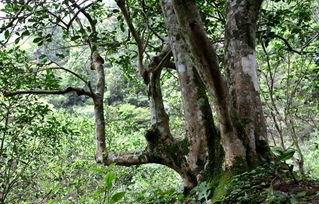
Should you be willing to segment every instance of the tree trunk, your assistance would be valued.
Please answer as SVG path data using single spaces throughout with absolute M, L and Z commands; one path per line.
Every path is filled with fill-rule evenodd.
M 91 57 L 92 63 L 91 68 L 95 70 L 96 72 L 97 77 L 96 90 L 95 94 L 93 95 L 94 109 L 95 115 L 96 137 L 96 154 L 95 158 L 97 163 L 103 163 L 104 159 L 107 155 L 105 136 L 105 128 L 104 109 L 103 98 L 104 100 L 105 82 L 104 66 L 103 68 L 104 61 L 100 55 L 96 52 L 93 52 Z
M 149 76 L 149 91 L 152 127 L 144 134 L 148 144 L 146 149 L 133 152 L 109 154 L 105 164 L 115 162 L 120 165 L 135 165 L 147 163 L 157 163 L 165 165 L 173 169 L 183 177 L 186 194 L 193 187 L 203 180 L 211 182 L 214 187 L 214 199 L 217 199 L 225 193 L 225 186 L 233 175 L 247 170 L 260 164 L 270 158 L 269 148 L 266 138 L 266 128 L 259 96 L 256 69 L 255 38 L 257 16 L 261 1 L 245 0 L 232 0 L 227 3 L 227 21 L 225 35 L 225 53 L 227 80 L 222 76 L 214 49 L 209 40 L 202 24 L 200 16 L 194 0 L 161 0 L 161 4 L 169 38 L 169 46 L 165 46 L 161 53 L 151 59 L 147 68 L 143 65 Z M 161 70 L 168 65 L 171 55 L 171 50 L 173 55 L 182 93 L 186 132 L 185 139 L 180 141 L 171 134 L 169 126 L 169 118 L 164 109 L 160 83 Z M 220 133 L 215 128 L 212 115 L 212 110 L 208 102 L 206 91 L 212 96 L 214 106 L 217 111 Z M 126 19 L 130 30 L 136 30 L 127 15 Z M 126 12 L 125 4 L 121 4 L 121 10 Z M 136 40 L 136 44 L 140 44 L 140 40 Z M 136 32 L 135 38 L 140 39 Z
M 224 194 L 224 187 L 228 182 L 232 175 L 236 174 L 257 166 L 263 162 L 271 159 L 271 154 L 268 146 L 267 137 L 266 126 L 258 91 L 258 85 L 256 69 L 255 39 L 257 14 L 262 1 L 248 0 L 237 0 L 228 1 L 227 6 L 227 22 L 225 28 L 225 67 L 227 79 L 226 81 L 221 74 L 215 51 L 209 40 L 202 24 L 199 12 L 194 0 L 163 0 L 163 2 L 172 2 L 173 6 L 181 31 L 182 36 L 196 69 L 212 97 L 220 125 L 221 139 L 224 154 L 215 155 L 214 161 L 223 160 L 223 169 L 218 173 L 218 168 L 211 178 L 210 178 L 215 187 L 214 197 L 217 199 Z
M 183 104 L 184 112 L 186 136 L 185 137 L 189 142 L 188 164 L 191 171 L 197 176 L 197 183 L 203 176 L 205 163 L 211 163 L 207 166 L 214 166 L 219 162 L 215 160 L 215 155 L 216 147 L 220 145 L 219 143 L 220 139 L 215 127 L 211 110 L 206 93 L 206 89 L 199 76 L 192 61 L 185 42 L 182 38 L 180 26 L 178 24 L 176 16 L 171 1 L 161 1 L 161 4 L 169 37 L 169 41 L 173 54 L 180 84 Z
M 251 165 L 256 165 L 261 157 L 267 158 L 269 152 L 267 146 L 267 136 L 266 125 L 261 104 L 258 88 L 257 69 L 255 45 L 256 39 L 256 24 L 258 12 L 261 6 L 262 0 L 249 0 L 243 1 L 235 0 L 227 3 L 227 21 L 225 31 L 225 67 L 227 75 L 229 91 L 235 118 L 234 124 L 242 136 L 246 151 L 247 162 Z
M 179 0 L 173 0 L 173 4 L 179 23 L 182 28 L 184 38 L 187 44 L 196 66 L 196 68 L 214 100 L 214 105 L 218 111 L 221 133 L 222 142 L 225 153 L 225 158 L 224 165 L 225 169 L 229 168 L 246 166 L 248 167 L 257 165 L 262 157 L 268 157 L 268 151 L 266 137 L 265 121 L 263 115 L 258 90 L 256 67 L 255 42 L 256 20 L 261 1 L 229 1 L 227 5 L 227 21 L 225 31 L 225 56 L 227 75 L 227 86 L 221 74 L 214 48 L 211 44 L 203 27 L 198 10 L 194 1 L 190 0 L 183 1 Z M 258 154 L 256 145 L 260 146 Z

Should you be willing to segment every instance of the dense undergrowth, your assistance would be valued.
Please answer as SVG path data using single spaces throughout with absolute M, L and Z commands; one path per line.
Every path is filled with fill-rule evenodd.
M 210 184 L 205 182 L 198 185 L 187 199 L 182 193 L 182 181 L 178 174 L 164 166 L 153 164 L 127 168 L 116 166 L 106 167 L 96 164 L 94 160 L 94 136 L 91 131 L 95 128 L 90 106 L 74 107 L 72 111 L 61 110 L 49 111 L 49 124 L 59 121 L 59 129 L 50 129 L 60 136 L 53 139 L 52 145 L 40 145 L 42 152 L 39 159 L 20 158 L 21 161 L 27 161 L 27 165 L 18 162 L 18 168 L 13 168 L 9 161 L 2 163 L 12 169 L 10 176 L 17 179 L 8 191 L 7 198 L 7 203 L 112 203 L 181 203 L 185 201 L 192 203 L 209 203 L 213 202 L 220 203 L 310 203 L 318 200 L 318 183 L 309 181 L 317 178 L 318 167 L 316 158 L 319 151 L 315 145 L 307 150 L 305 167 L 310 178 L 302 178 L 292 167 L 291 157 L 294 151 L 287 151 L 278 156 L 280 162 L 287 162 L 288 164 L 273 163 L 269 166 L 259 167 L 258 168 L 231 178 L 225 186 L 223 196 L 211 197 L 216 193 Z M 115 107 L 109 106 L 106 111 L 107 117 L 107 133 L 109 137 L 108 144 L 113 152 L 127 151 L 142 148 L 146 145 L 143 134 L 147 127 L 148 108 L 138 108 L 129 104 L 124 104 Z M 178 128 L 180 124 L 172 123 L 173 127 Z M 48 131 L 41 128 L 35 131 Z M 308 140 L 307 145 L 312 142 Z M 26 169 L 21 172 L 21 168 Z

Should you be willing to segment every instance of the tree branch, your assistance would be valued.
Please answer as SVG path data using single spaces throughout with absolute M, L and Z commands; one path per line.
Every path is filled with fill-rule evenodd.
M 310 40 L 299 50 L 294 49 L 289 43 L 287 39 L 283 38 L 284 37 L 277 35 L 275 35 L 273 36 L 281 40 L 282 40 L 287 47 L 287 50 L 298 54 L 300 55 L 305 54 L 317 53 L 315 52 L 309 52 L 303 51 L 311 42 L 313 40 L 319 36 L 319 33 L 318 33 Z
M 152 58 L 148 67 L 148 71 L 151 72 L 158 70 L 160 68 L 168 66 L 171 67 L 172 65 L 170 63 L 170 59 L 172 56 L 172 50 L 170 46 L 171 45 L 167 45 L 169 44 L 165 45 L 162 51 L 157 55 L 153 57 Z
M 77 17 L 79 13 L 88 8 L 93 5 L 91 4 L 93 3 L 90 4 L 86 6 L 81 8 L 77 7 L 79 10 L 76 12 L 67 25 L 67 29 L 68 31 L 70 27 L 73 22 Z
M 78 74 L 75 72 L 74 72 L 71 70 L 64 67 L 62 67 L 58 64 L 54 62 L 52 62 L 58 66 L 59 67 L 50 67 L 42 69 L 40 69 L 34 72 L 34 73 L 41 72 L 47 70 L 63 70 L 67 72 L 68 72 L 84 82 L 86 84 L 88 84 L 88 81 L 86 80 Z
M 32 0 L 28 0 L 19 10 L 16 14 L 14 18 L 12 18 L 12 20 L 6 25 L 0 28 L 0 34 L 4 31 L 12 26 L 13 26 L 14 21 L 18 19 L 19 17 L 19 16 L 26 7 L 31 1 Z
M 113 163 L 115 163 L 118 165 L 126 166 L 139 165 L 143 164 L 152 163 L 152 162 L 150 159 L 149 152 L 145 150 L 136 150 L 138 151 L 126 152 L 115 154 L 109 154 L 107 159 L 104 162 L 105 165 L 109 165 Z
M 116 2 L 122 13 L 130 31 L 132 34 L 134 39 L 135 39 L 137 47 L 138 47 L 138 61 L 137 65 L 140 73 L 144 80 L 145 84 L 148 84 L 149 82 L 149 77 L 146 69 L 145 69 L 143 60 L 144 60 L 143 54 L 144 52 L 144 45 L 143 41 L 135 28 L 129 15 L 125 4 L 125 0 L 116 0 Z
M 42 95 L 61 95 L 72 92 L 76 92 L 78 96 L 85 95 L 90 97 L 94 97 L 93 96 L 90 92 L 88 92 L 81 88 L 75 87 L 67 87 L 66 89 L 60 90 L 20 90 L 11 92 L 3 89 L 1 89 L 1 91 L 5 97 L 9 97 L 19 95 L 29 94 Z

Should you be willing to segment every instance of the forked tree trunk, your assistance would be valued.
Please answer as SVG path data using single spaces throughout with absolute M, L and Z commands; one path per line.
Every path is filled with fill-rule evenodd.
M 228 1 L 227 6 L 227 21 L 225 29 L 225 59 L 226 81 L 222 75 L 214 49 L 208 38 L 203 26 L 199 13 L 194 0 L 162 0 L 162 2 L 168 4 L 173 3 L 174 12 L 178 20 L 178 25 L 174 26 L 180 28 L 179 32 L 187 50 L 188 50 L 196 69 L 213 99 L 213 103 L 217 111 L 218 119 L 220 124 L 221 142 L 225 154 L 215 154 L 213 160 L 218 161 L 223 161 L 223 169 L 216 169 L 211 178 L 215 186 L 215 197 L 221 196 L 226 180 L 232 175 L 237 173 L 259 165 L 263 162 L 271 159 L 271 154 L 269 150 L 267 139 L 266 127 L 261 104 L 258 91 L 258 83 L 257 79 L 255 46 L 256 20 L 262 0 L 237 0 Z M 175 28 L 168 26 L 168 30 L 172 30 Z M 164 10 L 164 16 L 169 20 L 167 16 Z M 180 57 L 178 52 L 175 56 Z
M 105 125 L 103 103 L 105 80 L 103 65 L 104 61 L 96 51 L 92 55 L 92 68 L 96 69 L 97 77 L 96 90 L 94 94 L 90 84 L 81 77 L 72 72 L 89 86 L 91 92 L 75 87 L 69 87 L 64 90 L 36 90 L 9 92 L 4 92 L 4 96 L 12 96 L 20 94 L 64 94 L 70 92 L 75 92 L 79 95 L 86 95 L 93 98 L 95 110 L 97 151 L 96 156 L 96 161 L 108 165 L 114 163 L 127 166 L 151 163 L 163 164 L 173 169 L 180 174 L 184 181 L 185 194 L 202 180 L 209 181 L 214 185 L 214 200 L 224 193 L 224 186 L 232 175 L 256 166 L 272 158 L 268 147 L 265 121 L 259 96 L 256 66 L 255 36 L 256 32 L 256 22 L 262 0 L 227 0 L 227 22 L 225 28 L 225 62 L 226 80 L 222 74 L 214 48 L 207 36 L 194 0 L 161 0 L 162 9 L 168 32 L 169 44 L 145 66 L 143 56 L 147 42 L 143 42 L 142 38 L 134 27 L 124 0 L 116 0 L 131 33 L 137 44 L 138 50 L 138 68 L 149 90 L 151 117 L 152 127 L 144 134 L 148 144 L 145 149 L 136 151 L 112 154 L 107 151 L 105 139 Z M 178 139 L 171 134 L 168 116 L 165 112 L 160 83 L 162 69 L 172 65 L 169 58 L 173 55 L 182 93 L 186 134 L 184 139 Z M 214 108 L 217 113 L 220 131 L 216 131 L 213 120 L 211 109 L 206 92 L 212 97 Z
M 180 174 L 184 181 L 185 193 L 199 182 L 203 180 L 210 181 L 214 185 L 215 191 L 214 195 L 217 199 L 223 192 L 228 179 L 235 173 L 247 170 L 260 164 L 264 161 L 269 160 L 271 156 L 266 138 L 265 122 L 259 97 L 256 68 L 255 38 L 257 14 L 262 0 L 232 0 L 227 3 L 227 23 L 225 29 L 225 60 L 226 80 L 221 73 L 215 51 L 208 38 L 203 26 L 194 0 L 161 0 L 161 4 L 169 38 L 169 46 L 165 47 L 162 52 L 151 60 L 146 71 L 150 80 L 148 84 L 149 89 L 152 126 L 145 136 L 148 143 L 147 148 L 133 152 L 114 154 L 109 154 L 104 163 L 108 164 L 115 162 L 120 165 L 133 165 L 149 163 L 157 163 L 165 165 L 173 169 Z M 171 48 L 173 55 L 182 93 L 186 132 L 185 139 L 181 140 L 176 139 L 170 132 L 169 119 L 164 109 L 160 83 L 160 71 L 169 64 Z M 206 91 L 212 96 L 214 107 L 217 111 L 220 133 L 216 131 Z M 130 30 L 135 30 L 128 16 L 125 17 Z M 126 13 L 125 2 L 119 5 L 122 12 Z M 138 39 L 136 44 L 141 44 Z
M 227 8 L 227 21 L 225 31 L 225 55 L 228 85 L 226 83 L 221 74 L 214 48 L 211 44 L 203 27 L 199 13 L 193 0 L 172 0 L 175 12 L 182 30 L 183 35 L 200 75 L 214 100 L 214 105 L 218 113 L 220 125 L 222 142 L 225 154 L 224 169 L 238 168 L 248 167 L 258 165 L 262 158 L 269 158 L 269 153 L 266 138 L 266 130 L 259 96 L 256 69 L 255 40 L 256 24 L 256 20 L 261 1 L 249 0 L 244 1 L 240 0 L 228 1 Z

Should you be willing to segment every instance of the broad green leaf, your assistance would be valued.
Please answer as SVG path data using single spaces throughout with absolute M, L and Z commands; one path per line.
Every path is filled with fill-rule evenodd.
M 278 159 L 281 161 L 285 161 L 292 158 L 296 150 L 291 148 L 290 148 L 286 150 L 283 154 L 279 155 Z
M 94 192 L 95 195 L 99 195 L 105 192 L 105 190 L 103 189 L 99 189 Z
M 115 178 L 115 176 L 113 172 L 111 171 L 109 172 L 105 175 L 104 180 L 106 184 L 109 189 L 112 187 L 112 183 Z
M 125 194 L 125 192 L 120 192 L 115 194 L 114 194 L 111 199 L 111 202 L 112 204 L 117 202 L 123 198 Z

